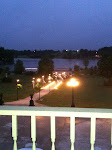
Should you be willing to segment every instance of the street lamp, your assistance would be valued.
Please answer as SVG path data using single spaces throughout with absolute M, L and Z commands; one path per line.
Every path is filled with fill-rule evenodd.
M 33 92 L 34 94 L 35 82 L 35 78 L 32 78 L 32 82 L 33 88 Z
M 49 73 L 48 80 L 49 84 L 51 81 L 52 78 Z M 50 84 L 49 85 L 49 93 L 50 91 Z
M 57 75 L 55 75 L 55 80 L 57 85 Z
M 74 98 L 74 87 L 78 86 L 79 84 L 80 83 L 73 78 L 70 78 L 72 79 L 68 82 L 67 83 L 68 86 L 72 87 L 72 102 L 71 107 L 75 107 Z
M 18 99 L 18 95 L 19 83 L 20 80 L 18 79 L 16 80 L 17 82 L 16 86 L 17 84 L 17 101 Z
M 38 78 L 37 81 L 39 92 L 39 99 L 37 100 L 40 100 L 40 84 L 41 80 L 42 79 Z
M 42 77 L 42 84 L 44 85 L 46 83 L 44 79 L 44 74 Z

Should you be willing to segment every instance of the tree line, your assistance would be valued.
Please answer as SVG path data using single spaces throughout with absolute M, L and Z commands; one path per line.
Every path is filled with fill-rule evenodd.
M 0 64 L 10 64 L 14 62 L 14 58 L 26 57 L 29 58 L 38 58 L 47 57 L 52 59 L 55 58 L 73 59 L 74 59 L 95 58 L 100 57 L 104 55 L 112 55 L 112 47 L 104 47 L 99 49 L 98 51 L 94 50 L 83 49 L 77 50 L 54 50 L 50 49 L 49 51 L 49 49 L 43 50 L 33 50 L 35 51 L 27 50 L 20 51 L 16 50 L 6 49 L 4 47 L 0 47 Z
M 89 63 L 89 59 L 88 58 L 84 58 L 83 61 L 84 68 L 82 68 L 79 66 L 74 64 L 74 69 L 72 70 L 71 68 L 72 73 L 76 76 L 79 76 L 83 74 L 86 75 L 96 75 L 104 77 L 104 78 L 108 80 L 104 83 L 107 85 L 112 85 L 112 55 L 108 55 L 106 54 L 101 57 L 100 58 L 98 61 L 97 65 L 93 67 L 89 68 L 88 67 Z M 53 73 L 54 69 L 54 63 L 52 59 L 47 57 L 45 57 L 41 58 L 41 59 L 37 65 L 38 67 L 38 69 L 36 73 L 32 72 L 29 72 L 25 71 L 25 68 L 23 62 L 21 60 L 17 60 L 14 66 L 14 73 L 17 74 L 23 74 L 23 73 L 27 75 L 35 75 L 35 74 L 39 76 L 46 75 L 44 76 L 48 76 L 48 75 Z M 6 75 L 5 79 L 9 79 L 7 77 L 8 74 L 10 74 L 10 70 L 7 68 L 4 69 L 4 70 L 0 70 L 0 74 L 4 71 L 5 75 Z
M 53 58 L 57 58 L 72 59 L 76 59 L 80 58 L 78 59 L 87 58 L 96 58 L 98 56 L 102 56 L 106 54 L 112 55 L 112 47 L 104 47 L 102 48 L 98 49 L 100 50 L 90 50 L 86 49 L 74 50 L 65 50 L 67 49 L 59 50 L 54 50 L 50 49 L 42 50 L 36 50 L 32 51 L 30 50 L 18 51 L 14 51 L 14 56 L 17 57 L 22 57 L 37 58 L 43 58 L 41 57 L 46 56 L 53 59 Z

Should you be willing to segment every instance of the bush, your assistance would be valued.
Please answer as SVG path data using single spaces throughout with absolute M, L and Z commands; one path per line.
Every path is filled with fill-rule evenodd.
M 5 78 L 7 77 L 4 77 L 4 79 L 3 77 L 1 81 L 5 83 L 6 83 L 9 82 L 7 83 L 12 82 L 12 78 L 10 77 Z

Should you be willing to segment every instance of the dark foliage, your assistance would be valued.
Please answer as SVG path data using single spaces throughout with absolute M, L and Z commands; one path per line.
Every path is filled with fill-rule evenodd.
M 13 64 L 14 62 L 14 55 L 13 51 L 9 50 L 6 50 L 2 47 L 0 47 L 0 64 Z
M 112 55 L 112 47 L 104 47 L 98 50 L 98 54 L 103 56 L 104 55 Z
M 23 62 L 21 60 L 17 60 L 15 65 L 14 66 L 14 73 L 17 74 L 22 74 L 25 70 L 24 65 L 23 67 Z
M 41 59 L 38 64 L 38 74 L 41 75 L 45 75 L 52 74 L 52 73 L 54 69 L 54 63 L 51 58 L 50 60 L 48 57 L 45 57 Z
M 100 75 L 109 79 L 110 80 L 112 76 L 112 56 L 105 55 L 102 57 L 101 58 L 98 62 L 97 64 L 98 66 L 99 75 Z

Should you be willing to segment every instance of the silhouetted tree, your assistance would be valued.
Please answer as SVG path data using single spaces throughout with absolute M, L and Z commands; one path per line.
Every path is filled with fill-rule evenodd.
M 112 47 L 104 47 L 98 50 L 98 54 L 103 56 L 104 55 L 112 55 Z
M 24 65 L 23 67 L 23 62 L 21 60 L 17 60 L 15 65 L 14 66 L 14 73 L 17 74 L 22 74 L 25 70 Z
M 52 73 L 54 69 L 54 62 L 52 61 L 53 60 L 47 57 L 44 57 L 43 59 L 42 57 L 38 64 L 38 74 L 41 75 L 45 75 L 52 74 Z
M 0 47 L 0 64 L 13 64 L 14 60 L 14 55 L 13 51 L 9 50 L 5 50 L 4 47 Z
M 108 79 L 109 83 L 111 81 L 112 73 L 112 56 L 105 55 L 101 57 L 97 64 L 98 66 L 98 70 L 100 75 Z

